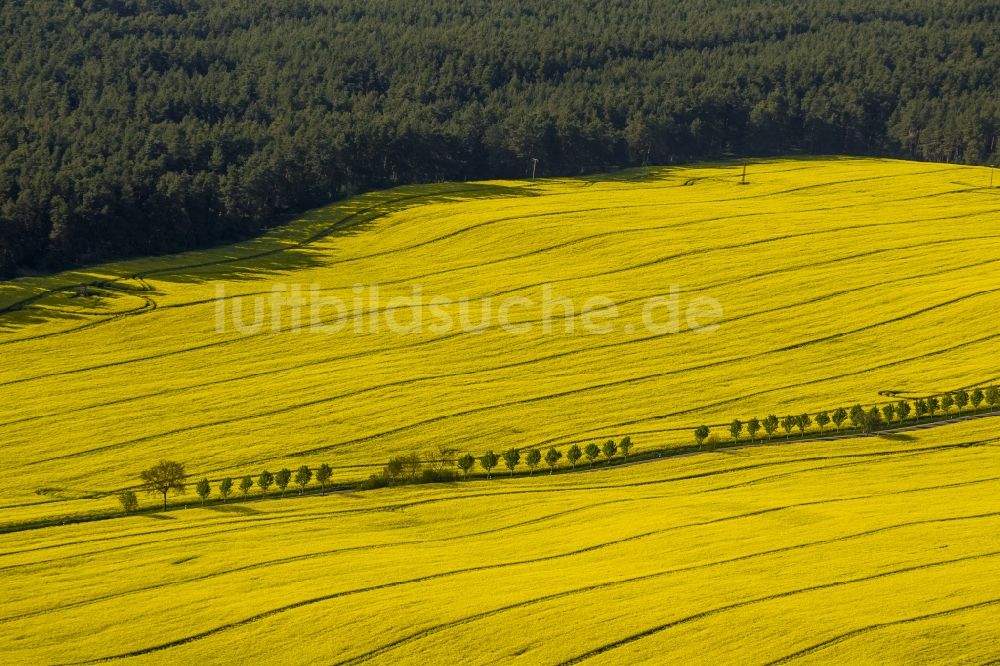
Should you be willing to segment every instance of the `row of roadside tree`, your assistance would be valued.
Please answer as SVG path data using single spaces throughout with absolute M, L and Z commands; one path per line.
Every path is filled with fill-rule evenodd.
M 730 441 L 739 441 L 745 434 L 752 443 L 758 438 L 770 440 L 776 433 L 783 432 L 786 439 L 798 429 L 798 436 L 805 436 L 816 426 L 822 435 L 832 423 L 837 432 L 845 431 L 845 424 L 850 424 L 846 429 L 868 434 L 896 425 L 901 426 L 911 419 L 915 422 L 925 418 L 935 418 L 940 413 L 944 419 L 967 412 L 970 407 L 975 414 L 985 405 L 992 411 L 1000 407 L 1000 389 L 992 386 L 985 388 L 964 389 L 917 399 L 912 401 L 904 399 L 865 409 L 859 403 L 849 409 L 842 407 L 829 411 L 822 411 L 813 415 L 806 413 L 781 417 L 772 414 L 762 419 L 754 417 L 746 421 L 734 419 L 727 428 Z M 701 448 L 706 442 L 714 443 L 713 434 L 709 426 L 703 425 L 694 429 L 694 439 Z

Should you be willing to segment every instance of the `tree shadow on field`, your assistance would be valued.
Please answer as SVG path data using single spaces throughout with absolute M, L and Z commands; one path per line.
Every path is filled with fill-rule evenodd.
M 537 196 L 528 183 L 514 184 L 445 182 L 427 185 L 405 186 L 354 196 L 293 217 L 255 238 L 232 244 L 180 254 L 121 261 L 100 266 L 101 279 L 79 281 L 83 271 L 75 271 L 75 282 L 55 274 L 43 289 L 16 280 L 0 283 L 4 304 L 0 309 L 0 329 L 20 329 L 55 319 L 81 319 L 80 313 L 69 311 L 64 300 L 83 285 L 113 287 L 122 293 L 150 297 L 149 311 L 155 310 L 157 293 L 143 279 L 148 278 L 160 283 L 203 284 L 211 282 L 259 280 L 304 269 L 317 268 L 355 258 L 338 251 L 335 244 L 315 247 L 320 240 L 358 235 L 375 227 L 380 218 L 418 206 L 487 199 Z M 90 313 L 106 320 L 124 313 L 93 307 Z M 143 289 L 128 289 L 129 283 L 141 284 Z M 435 230 L 429 227 L 425 232 L 429 235 Z M 142 314 L 138 308 L 131 314 Z
M 185 264 L 182 257 L 178 257 L 178 265 L 139 274 L 162 282 L 195 283 L 226 281 L 248 281 L 309 268 L 318 268 L 354 257 L 340 254 L 328 245 L 321 248 L 313 247 L 319 241 L 332 238 L 357 236 L 376 227 L 380 218 L 412 208 L 431 204 L 454 203 L 484 199 L 535 196 L 526 186 L 479 183 L 440 183 L 430 185 L 406 186 L 359 195 L 315 209 L 295 217 L 289 224 L 277 227 L 259 238 L 200 253 L 205 260 Z
M 239 515 L 251 515 L 260 514 L 261 511 L 247 506 L 233 504 L 235 505 L 217 505 L 207 506 L 208 509 L 221 513 Z
M 891 441 L 908 442 L 916 441 L 918 439 L 914 435 L 906 433 L 888 433 L 878 435 L 879 438 L 889 440 Z
M 150 519 L 159 520 L 174 520 L 177 519 L 173 516 L 161 513 L 141 513 L 137 515 Z

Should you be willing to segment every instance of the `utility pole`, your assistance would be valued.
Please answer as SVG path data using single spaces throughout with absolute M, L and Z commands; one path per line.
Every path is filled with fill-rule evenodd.
M 535 180 L 537 164 L 539 160 L 537 159 L 539 158 L 531 158 L 532 160 L 532 176 L 531 178 L 533 182 Z
M 744 162 L 742 172 L 741 185 L 746 185 L 747 183 L 746 177 L 747 169 L 747 162 Z

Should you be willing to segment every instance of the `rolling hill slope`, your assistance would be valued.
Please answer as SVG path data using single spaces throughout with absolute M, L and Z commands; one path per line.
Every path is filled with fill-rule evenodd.
M 872 401 L 885 389 L 919 394 L 987 383 L 998 377 L 996 312 L 1000 303 L 1000 189 L 989 190 L 986 169 L 871 159 L 786 159 L 752 164 L 747 186 L 739 186 L 740 166 L 731 164 L 637 170 L 599 177 L 531 182 L 448 183 L 373 193 L 320 209 L 257 240 L 204 252 L 126 262 L 0 284 L 0 391 L 0 436 L 7 468 L 0 482 L 4 524 L 114 507 L 107 494 L 135 483 L 137 471 L 163 457 L 186 461 L 192 475 L 219 478 L 289 465 L 332 463 L 338 480 L 363 479 L 394 453 L 467 451 L 595 441 L 630 434 L 642 449 L 687 444 L 692 426 L 774 413 L 796 413 Z M 231 317 L 238 302 L 250 323 L 254 294 L 267 300 L 277 284 L 284 294 L 292 285 L 352 304 L 360 291 L 363 315 L 336 332 L 291 329 L 292 306 L 268 310 L 265 325 L 253 333 L 238 332 Z M 494 318 L 474 332 L 452 329 L 391 333 L 386 316 L 402 321 L 431 309 L 390 303 L 391 298 L 412 296 L 415 284 L 429 298 L 472 299 L 468 323 L 478 325 L 481 299 L 491 297 Z M 649 298 L 668 298 L 675 288 L 682 308 L 699 298 L 714 299 L 723 309 L 717 332 L 702 335 L 684 324 L 676 335 L 649 331 L 641 322 Z M 545 289 L 576 307 L 575 334 L 541 329 Z M 611 333 L 584 333 L 584 309 L 606 313 L 611 303 L 618 309 Z M 532 323 L 529 332 L 513 334 L 496 322 L 496 308 L 508 297 L 527 298 L 508 310 L 513 323 Z M 81 283 L 90 284 L 86 298 L 74 295 Z M 336 312 L 328 308 L 318 318 L 329 324 Z M 218 309 L 228 318 L 218 331 Z M 276 311 L 281 330 L 270 329 Z

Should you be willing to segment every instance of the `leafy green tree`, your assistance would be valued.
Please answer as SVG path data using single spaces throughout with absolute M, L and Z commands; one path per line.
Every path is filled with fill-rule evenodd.
M 812 424 L 812 420 L 809 414 L 800 414 L 796 419 L 796 425 L 800 430 L 800 434 L 804 435 L 806 431 Z
M 832 414 L 832 419 L 834 423 L 837 430 L 840 431 L 844 422 L 848 417 L 848 413 L 846 409 L 842 407 L 838 407 Z
M 268 489 L 274 484 L 274 475 L 265 469 L 257 478 L 257 485 L 260 489 L 263 495 L 267 495 Z
M 137 494 L 132 490 L 127 489 L 119 492 L 117 496 L 123 511 L 123 513 L 128 514 L 137 511 L 139 506 Z
M 218 491 L 224 502 L 227 501 L 232 492 L 234 483 L 232 478 L 226 477 L 220 481 Z
M 291 481 L 292 475 L 291 469 L 283 468 L 274 475 L 274 483 L 279 490 L 282 497 L 283 497 L 287 487 Z
M 619 444 L 619 448 L 623 455 L 624 460 L 627 464 L 628 455 L 633 447 L 633 444 L 629 436 L 625 436 Z
M 303 495 L 306 487 L 311 481 L 313 474 L 312 470 L 306 465 L 302 465 L 297 470 L 295 476 L 295 483 L 300 487 L 300 496 Z
M 979 388 L 975 388 L 972 392 L 970 396 L 970 401 L 973 407 L 974 411 L 979 411 L 979 406 L 983 403 L 985 396 L 983 390 Z
M 860 404 L 857 404 L 850 409 L 849 416 L 851 423 L 854 428 L 864 428 L 866 413 L 864 409 Z
M 941 407 L 945 414 L 948 414 L 950 410 L 955 404 L 955 399 L 954 395 L 950 393 L 947 393 L 941 396 Z
M 969 403 L 970 399 L 969 393 L 964 389 L 960 389 L 954 393 L 955 406 L 957 407 L 959 412 L 963 411 Z
M 510 476 L 513 476 L 514 469 L 519 463 L 521 459 L 521 454 L 517 449 L 511 448 L 504 452 L 503 455 L 504 464 L 510 470 Z
M 481 456 L 479 460 L 479 464 L 487 473 L 487 479 L 491 479 L 491 471 L 499 462 L 500 456 L 491 450 Z
M 777 416 L 773 414 L 766 416 L 763 422 L 763 426 L 769 440 L 777 430 L 779 426 L 779 420 Z
M 878 408 L 873 406 L 866 414 L 862 426 L 863 433 L 869 434 L 877 432 L 881 429 L 882 421 L 882 417 Z
M 747 431 L 752 443 L 756 435 L 761 429 L 761 421 L 756 417 L 752 417 L 747 423 Z
M 542 459 L 542 453 L 536 448 L 532 448 L 527 453 L 525 457 L 525 462 L 529 469 L 529 475 L 533 476 L 533 472 L 540 463 Z
M 611 462 L 617 453 L 618 449 L 617 445 L 613 439 L 610 439 L 606 441 L 602 447 L 602 451 L 606 458 Z
M 475 459 L 470 453 L 466 453 L 457 460 L 457 466 L 462 470 L 465 477 L 467 478 L 475 464 Z
M 196 493 L 200 498 L 203 505 L 211 492 L 211 488 L 209 480 L 207 478 L 203 478 L 196 483 L 195 488 Z
M 990 386 L 985 393 L 985 399 L 991 410 L 995 410 L 1000 403 L 1000 390 L 995 386 Z
M 571 467 L 575 469 L 575 466 L 582 456 L 582 452 L 578 445 L 574 444 L 567 451 L 566 456 L 571 465 Z
M 830 422 L 830 418 L 829 414 L 825 411 L 821 411 L 816 415 L 815 420 L 820 429 L 821 433 L 824 432 L 825 428 Z
M 738 441 L 742 433 L 744 428 L 744 424 L 741 420 L 737 418 L 732 421 L 729 428 L 730 436 L 733 441 Z
M 918 420 L 924 416 L 928 413 L 928 407 L 927 402 L 924 398 L 920 398 L 915 401 L 915 407 L 916 417 Z
M 695 439 L 697 444 L 700 449 L 708 437 L 709 437 L 710 433 L 709 427 L 705 425 L 701 425 L 695 429 L 694 434 Z
M 896 405 L 895 411 L 900 421 L 901 422 L 905 421 L 909 416 L 912 411 L 912 408 L 909 402 L 905 400 L 900 400 Z
M 882 407 L 882 414 L 884 418 L 887 425 L 891 424 L 895 415 L 895 405 L 892 403 L 888 403 Z
M 321 486 L 323 496 L 326 494 L 327 487 L 332 476 L 332 469 L 329 464 L 323 463 L 318 468 L 316 472 L 316 480 Z
M 163 510 L 167 510 L 167 494 L 171 491 L 179 494 L 185 492 L 187 474 L 183 463 L 167 460 L 161 460 L 158 464 L 140 473 L 140 478 L 146 491 L 151 494 L 161 494 L 163 499 Z
M 782 429 L 786 432 L 786 438 L 788 438 L 795 427 L 798 420 L 795 416 L 789 416 L 782 417 L 781 424 Z
M 244 498 L 247 497 L 254 484 L 253 479 L 249 475 L 243 477 L 240 482 L 239 488 Z
M 558 462 L 562 457 L 562 453 L 553 447 L 552 447 L 546 452 L 545 459 L 546 463 L 550 468 L 550 475 L 553 473 L 554 469 Z
M 404 457 L 400 456 L 394 456 L 388 461 L 383 470 L 386 477 L 392 480 L 394 480 L 401 477 L 405 470 L 406 463 Z
M 934 396 L 930 396 L 926 401 L 929 413 L 932 418 L 939 408 L 940 404 L 938 397 Z
M 585 447 L 584 452 L 589 461 L 591 466 L 593 465 L 596 459 L 600 456 L 601 450 L 599 446 L 595 443 L 590 443 Z

